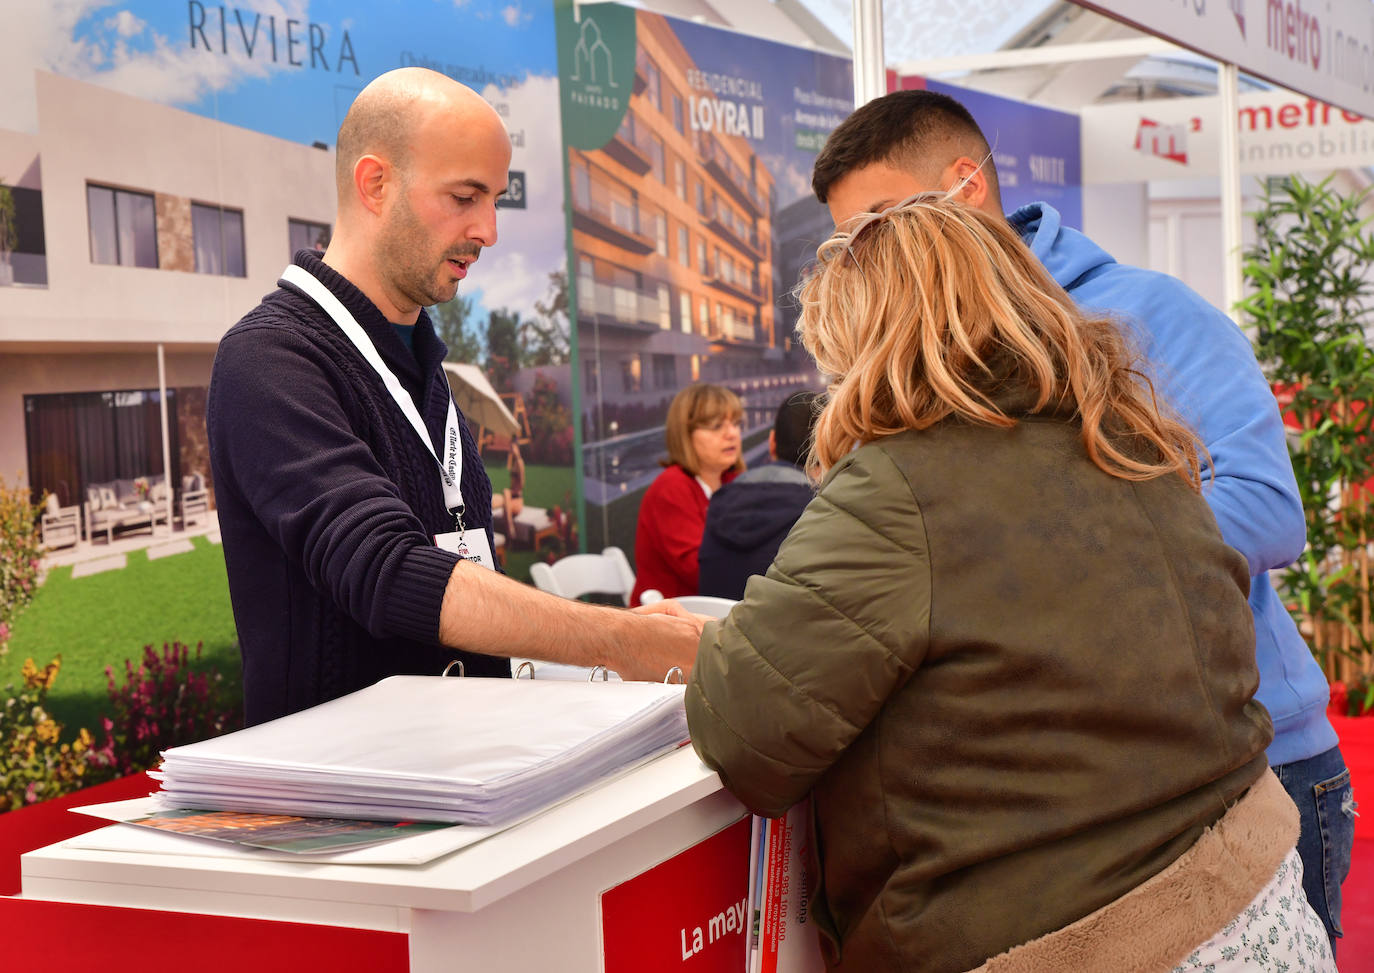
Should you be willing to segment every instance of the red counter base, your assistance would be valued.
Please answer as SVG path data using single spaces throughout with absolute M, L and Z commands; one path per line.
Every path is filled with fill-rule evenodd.
M 270 973 L 313 969 L 378 973 L 406 973 L 409 968 L 407 935 L 349 928 L 26 900 L 0 897 L 0 935 L 4 940 L 4 968 L 43 970 L 47 973 L 185 973 L 189 968 L 201 973 Z M 69 807 L 143 797 L 156 785 L 142 773 L 0 815 L 0 896 L 16 895 L 20 890 L 20 854 L 105 826 L 107 822 L 68 811 Z
M 335 927 L 96 906 L 0 898 L 0 929 L 4 934 L 5 968 L 53 973 L 187 973 L 188 969 L 201 973 L 301 973 L 306 970 L 363 971 L 370 973 L 408 973 L 408 937 L 403 934 Z

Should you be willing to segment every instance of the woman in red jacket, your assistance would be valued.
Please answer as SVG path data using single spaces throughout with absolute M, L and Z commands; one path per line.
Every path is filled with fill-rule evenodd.
M 698 551 L 704 528 L 707 506 L 711 494 L 744 470 L 741 437 L 742 403 L 731 390 L 702 382 L 682 389 L 671 402 L 664 428 L 668 455 L 664 470 L 648 488 L 639 510 L 635 552 L 637 574 L 631 604 L 638 605 L 643 592 L 653 589 L 668 598 L 698 593 Z

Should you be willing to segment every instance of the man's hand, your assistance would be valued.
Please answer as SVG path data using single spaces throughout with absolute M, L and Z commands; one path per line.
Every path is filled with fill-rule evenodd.
M 702 628 L 707 618 L 690 613 L 674 602 L 665 601 L 633 609 L 626 613 L 636 616 L 628 630 L 635 645 L 624 664 L 615 667 L 624 680 L 662 681 L 673 666 L 681 669 L 684 681 L 689 677 L 695 660 Z
M 668 599 L 645 605 L 641 605 L 630 609 L 633 613 L 642 615 L 667 614 L 680 618 L 695 621 L 697 629 L 699 635 L 705 622 L 710 620 L 711 616 L 702 615 L 690 612 L 675 600 Z
M 596 605 L 560 598 L 468 562 L 459 560 L 450 576 L 440 616 L 440 640 L 444 645 L 486 654 L 518 656 L 542 661 L 581 666 L 605 665 L 626 679 L 661 682 L 674 665 L 690 676 L 705 618 L 688 612 L 678 602 L 666 601 L 632 610 Z

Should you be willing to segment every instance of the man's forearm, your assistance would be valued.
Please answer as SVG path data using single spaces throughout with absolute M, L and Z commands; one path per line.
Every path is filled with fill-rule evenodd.
M 669 615 L 637 615 L 624 610 L 559 598 L 461 560 L 450 575 L 441 610 L 439 633 L 442 644 L 482 654 L 520 656 L 551 662 L 585 666 L 606 665 L 628 679 L 662 679 L 670 666 L 678 666 L 688 675 L 695 658 L 700 627 L 691 621 Z

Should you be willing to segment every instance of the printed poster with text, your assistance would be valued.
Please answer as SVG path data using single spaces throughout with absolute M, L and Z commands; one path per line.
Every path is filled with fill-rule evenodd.
M 296 248 L 326 248 L 334 222 L 333 151 L 338 127 L 359 90 L 390 69 L 420 65 L 473 87 L 496 108 L 509 129 L 513 152 L 509 191 L 498 216 L 499 243 L 483 254 L 454 301 L 431 311 L 454 362 L 468 365 L 452 378 L 459 403 L 473 420 L 498 498 L 495 530 L 504 535 L 511 573 L 524 578 L 534 557 L 576 549 L 572 400 L 557 63 L 553 4 L 547 0 L 418 0 L 400 4 L 336 0 L 257 0 L 225 5 L 198 0 L 52 3 L 41 0 L 8 2 L 0 48 L 0 174 L 20 203 L 19 284 L 56 290 L 73 286 L 56 268 L 58 254 L 72 251 L 76 262 L 129 263 L 153 269 L 151 276 L 132 268 L 118 279 L 145 282 L 124 314 L 152 331 L 186 311 L 182 273 L 214 273 L 258 282 L 224 307 L 225 328 L 270 287 Z M 147 163 L 111 166 L 94 151 L 72 158 L 81 104 L 96 94 Z M 68 233 L 53 215 L 64 208 L 62 178 L 73 165 L 116 224 L 109 257 L 97 253 L 95 215 L 88 244 L 84 197 Z M 172 472 L 209 471 L 203 445 L 203 387 L 184 393 L 182 452 L 173 443 Z M 43 469 L 28 470 L 35 488 L 78 492 L 83 484 L 131 474 L 72 456 L 45 482 Z M 149 409 L 149 454 L 120 462 L 162 469 L 154 402 L 134 383 L 122 401 Z M 146 244 L 117 208 L 145 201 L 150 213 Z M 209 334 L 184 350 L 196 354 L 197 384 L 205 384 L 214 346 Z M 283 202 L 266 206 L 252 192 L 233 189 L 235 181 L 272 185 Z M 27 455 L 50 457 L 60 445 L 30 442 Z M 86 394 L 79 375 L 60 382 L 67 393 Z M 102 387 L 124 388 L 117 375 Z
M 582 471 L 589 550 L 613 544 L 633 554 L 637 503 L 666 456 L 663 427 L 668 405 L 677 390 L 698 380 L 727 386 L 743 399 L 745 457 L 752 465 L 767 461 L 767 436 L 778 404 L 791 392 L 822 387 L 813 365 L 792 334 L 798 317 L 789 292 L 833 224 L 809 189 L 812 164 L 825 139 L 853 107 L 850 61 L 613 4 L 558 8 L 557 29 L 571 224 L 569 265 L 574 281 Z

